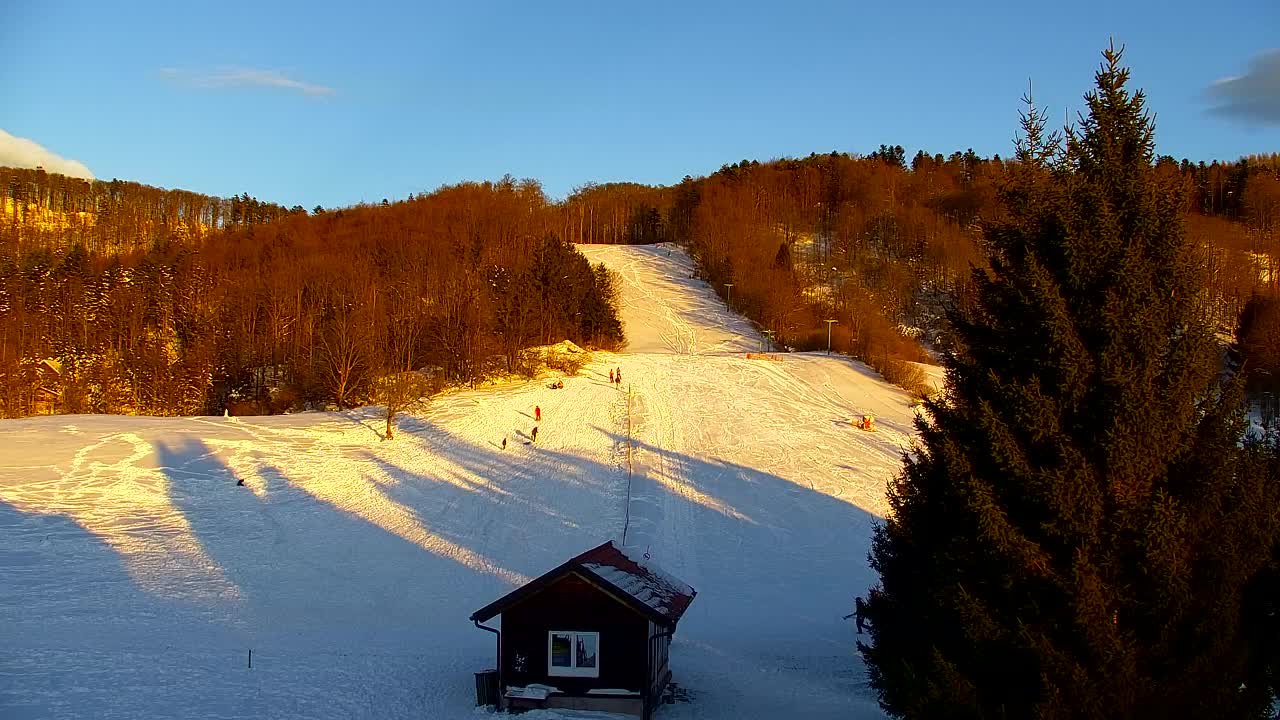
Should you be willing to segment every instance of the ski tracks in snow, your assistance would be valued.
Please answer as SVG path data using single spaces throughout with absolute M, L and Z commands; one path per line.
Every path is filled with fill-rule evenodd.
M 880 717 L 852 651 L 852 630 L 838 619 L 873 579 L 864 562 L 873 520 L 887 509 L 883 490 L 910 439 L 912 412 L 904 395 L 845 358 L 782 353 L 780 363 L 745 358 L 760 345 L 747 320 L 730 312 L 704 282 L 690 278 L 692 263 L 678 248 L 593 246 L 583 252 L 619 272 L 629 353 L 601 353 L 558 391 L 540 381 L 443 394 L 421 411 L 400 417 L 395 441 L 383 441 L 377 409 L 263 418 L 37 418 L 0 424 L 0 620 L 29 664 L 0 678 L 0 716 L 9 701 L 59 716 L 104 706 L 103 717 L 166 718 L 174 709 L 281 717 L 471 717 L 472 672 L 492 663 L 493 638 L 465 623 L 466 614 L 587 548 L 620 536 L 629 511 L 627 542 L 699 590 L 672 648 L 672 668 L 695 701 L 668 708 L 674 718 Z M 263 665 L 251 698 L 230 668 L 251 641 L 263 650 Z M 631 434 L 627 432 L 626 393 L 605 380 L 619 365 L 632 392 Z M 879 433 L 856 431 L 849 422 L 867 411 L 877 415 Z M 628 504 L 626 457 L 630 441 L 635 469 Z M 529 443 L 535 406 L 543 410 L 538 441 Z M 76 685 L 75 707 L 63 706 L 67 684 Z M 189 687 L 191 697 L 178 699 L 170 687 Z M 114 631 L 76 642 L 106 624 Z

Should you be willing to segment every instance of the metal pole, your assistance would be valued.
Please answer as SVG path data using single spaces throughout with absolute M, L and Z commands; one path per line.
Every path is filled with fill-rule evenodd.
M 828 324 L 828 341 L 827 354 L 830 355 L 831 351 L 831 331 L 832 325 L 839 321 L 832 319 L 823 320 Z
M 730 308 L 732 308 L 731 297 L 731 292 L 734 285 L 733 283 L 724 283 L 727 290 L 727 303 Z

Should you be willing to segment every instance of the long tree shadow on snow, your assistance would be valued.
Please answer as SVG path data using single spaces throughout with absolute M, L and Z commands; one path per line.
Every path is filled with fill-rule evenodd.
M 424 613 L 457 595 L 451 588 L 472 586 L 483 572 L 414 542 L 413 528 L 394 525 L 384 527 L 377 521 L 395 518 L 393 505 L 381 516 L 362 515 L 358 504 L 347 500 L 378 492 L 376 484 L 348 489 L 350 482 L 294 478 L 273 465 L 262 465 L 238 487 L 236 474 L 199 440 L 185 439 L 156 444 L 173 506 L 182 512 L 203 549 L 239 591 L 233 624 L 241 629 L 246 646 L 268 647 L 275 639 L 313 636 L 315 645 L 354 648 L 402 644 L 405 633 L 422 625 Z M 470 606 L 469 599 L 456 602 L 458 612 Z M 456 634 L 470 636 L 468 625 Z
M 664 476 L 662 465 L 653 462 L 633 482 L 627 543 L 649 547 L 656 559 L 675 554 L 660 545 L 663 537 L 713 538 L 716 548 L 699 548 L 705 556 L 728 551 L 724 561 L 692 568 L 714 582 L 719 573 L 729 585 L 737 582 L 716 569 L 731 564 L 729 575 L 758 574 L 765 586 L 811 587 L 816 583 L 832 590 L 812 594 L 816 603 L 800 603 L 815 621 L 846 615 L 854 594 L 863 592 L 876 578 L 866 563 L 874 514 L 791 480 L 734 463 L 679 454 L 634 440 L 632 446 L 669 466 Z M 456 478 L 423 476 L 370 454 L 369 458 L 391 480 L 382 491 L 405 507 L 431 510 L 414 514 L 423 524 L 441 516 L 440 508 L 464 507 L 464 499 L 482 498 L 482 509 L 465 516 L 442 513 L 453 521 L 432 530 L 460 545 L 486 535 L 483 524 L 501 524 L 521 538 L 516 547 L 491 549 L 513 570 L 532 577 L 564 560 L 564 547 L 584 549 L 610 538 L 620 540 L 627 519 L 625 469 L 536 445 L 526 451 L 504 451 L 463 441 L 426 421 L 417 422 L 414 433 L 433 439 L 459 468 Z M 600 517 L 572 517 L 573 508 L 584 505 L 609 508 Z M 600 429 L 611 442 L 625 447 L 627 437 Z M 563 507 L 549 505 L 564 492 L 577 496 Z M 463 486 L 465 477 L 487 478 L 486 486 Z M 679 575 L 678 558 L 665 563 Z M 561 470 L 565 466 L 577 469 L 567 477 Z
M 392 481 L 385 491 L 404 506 L 427 509 L 430 518 L 447 518 L 432 530 L 460 544 L 492 533 L 510 541 L 506 547 L 485 548 L 509 567 L 531 577 L 606 539 L 620 541 L 627 522 L 627 540 L 697 588 L 699 595 L 682 624 L 681 636 L 714 647 L 733 647 L 759 653 L 757 669 L 808 663 L 841 667 L 837 680 L 853 688 L 863 687 L 862 664 L 853 651 L 851 623 L 840 619 L 851 610 L 853 595 L 863 593 L 876 579 L 866 562 L 874 514 L 787 479 L 738 464 L 672 453 L 641 442 L 633 446 L 655 458 L 660 451 L 667 478 L 655 462 L 633 479 L 628 523 L 625 469 L 554 450 L 536 448 L 527 453 L 507 453 L 465 443 L 426 423 L 419 430 L 448 445 L 448 455 L 465 474 L 489 479 L 487 486 L 461 491 L 480 494 L 484 501 L 466 513 L 439 512 L 457 498 L 454 479 L 424 476 L 371 456 Z M 601 431 L 611 442 L 625 447 L 626 437 Z M 604 508 L 590 517 L 573 517 L 584 508 Z M 503 532 L 491 533 L 476 523 L 505 526 Z M 560 507 L 545 505 L 575 495 Z M 473 603 L 476 607 L 493 598 L 486 596 Z
M 836 563 L 841 571 L 823 576 L 828 584 L 849 579 L 849 592 L 863 590 L 876 579 L 864 562 L 877 516 L 842 499 L 818 492 L 803 483 L 735 463 L 676 453 L 632 438 L 630 442 L 645 470 L 633 480 L 631 529 L 639 539 L 676 520 L 667 515 L 691 512 L 699 534 L 717 537 L 736 537 L 743 546 L 754 545 L 745 562 L 796 580 L 812 576 L 813 570 Z M 806 562 L 788 567 L 772 565 L 770 555 L 800 555 Z M 624 435 L 600 429 L 602 434 L 624 447 L 629 439 Z M 852 594 L 845 594 L 845 600 L 851 602 Z
M 852 611 L 852 599 L 878 580 L 866 561 L 877 516 L 845 501 L 811 489 L 802 477 L 793 480 L 728 461 L 690 456 L 633 440 L 639 472 L 632 478 L 632 501 L 627 543 L 650 548 L 653 557 L 700 591 L 684 620 L 673 653 L 673 666 L 679 674 L 681 649 L 701 668 L 724 668 L 723 676 L 786 674 L 771 686 L 788 688 L 788 692 L 752 691 L 750 704 L 760 717 L 861 717 L 869 710 L 879 715 L 863 662 L 854 649 L 854 627 L 842 617 Z M 703 686 L 699 693 L 708 703 L 727 690 L 719 677 L 693 677 L 684 682 Z M 626 446 L 626 436 L 601 430 L 615 443 Z M 796 698 L 813 698 L 815 703 L 802 712 Z M 698 545 L 696 553 L 682 553 L 680 544 Z M 672 558 L 689 557 L 687 568 Z
M 225 621 L 237 644 L 254 648 L 255 667 L 279 668 L 272 681 L 255 685 L 255 716 L 281 711 L 297 717 L 359 716 L 396 698 L 368 698 L 369 689 L 360 684 L 362 657 L 391 655 L 402 682 L 392 684 L 397 691 L 466 708 L 473 702 L 473 679 L 467 672 L 492 664 L 493 636 L 478 631 L 465 619 L 476 606 L 476 598 L 459 588 L 490 587 L 505 593 L 511 585 L 455 557 L 424 547 L 422 540 L 432 530 L 401 521 L 414 515 L 390 499 L 379 503 L 387 484 L 376 469 L 360 478 L 322 479 L 295 477 L 272 465 L 259 465 L 242 486 L 236 485 L 237 475 L 198 439 L 156 444 L 173 506 L 182 512 L 205 553 L 237 588 L 237 600 L 223 608 L 232 614 Z M 322 696 L 317 696 L 314 677 L 305 677 L 288 668 L 309 665 L 331 677 Z M 368 501 L 383 514 L 369 515 L 358 501 Z
M 183 652 L 168 645 L 176 638 L 185 638 L 200 647 L 206 660 L 214 654 L 203 636 L 196 640 L 192 629 L 208 621 L 207 614 L 179 598 L 158 595 L 144 587 L 122 553 L 66 514 L 28 511 L 0 499 L 0 593 L 0 627 L 4 627 L 4 651 L 0 653 L 0 718 L 41 718 L 82 716 L 88 708 L 99 717 L 146 717 L 158 706 L 179 717 L 221 712 L 226 707 L 214 707 L 209 698 L 192 694 L 182 681 L 189 677 L 174 659 Z
M 861 695 L 863 668 L 852 647 L 851 627 L 839 618 L 850 611 L 851 599 L 875 580 L 865 561 L 874 516 L 861 509 L 784 478 L 740 465 L 673 453 L 640 442 L 632 445 L 643 454 L 661 461 L 633 479 L 628 509 L 624 468 L 537 446 L 505 451 L 464 441 L 421 418 L 400 427 L 397 443 L 416 437 L 458 467 L 421 474 L 369 453 L 370 468 L 356 494 L 385 511 L 375 519 L 342 507 L 345 497 L 325 497 L 331 486 L 267 466 L 257 472 L 261 495 L 235 484 L 235 476 L 199 441 L 157 444 L 175 508 L 180 508 L 207 552 L 238 587 L 254 633 L 308 633 L 308 617 L 324 616 L 326 629 L 346 624 L 345 639 L 356 644 L 386 642 L 429 625 L 432 645 L 452 643 L 482 659 L 492 653 L 492 639 L 464 622 L 471 611 L 510 590 L 510 578 L 469 565 L 471 555 L 502 569 L 531 579 L 579 552 L 610 538 L 620 542 L 625 522 L 628 541 L 698 588 L 699 596 L 682 623 L 679 643 L 742 659 L 754 670 L 798 670 L 797 665 L 814 664 L 833 682 Z M 454 696 L 465 697 L 470 677 L 440 678 Z M 622 434 L 600 431 L 617 448 L 628 442 Z

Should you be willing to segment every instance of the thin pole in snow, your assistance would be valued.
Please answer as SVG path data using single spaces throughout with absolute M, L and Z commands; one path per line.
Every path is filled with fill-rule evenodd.
M 838 322 L 838 320 L 832 319 L 823 320 L 828 324 L 828 341 L 827 354 L 830 355 L 831 351 L 831 331 L 832 325 Z
M 248 668 L 252 669 L 252 649 L 248 649 Z

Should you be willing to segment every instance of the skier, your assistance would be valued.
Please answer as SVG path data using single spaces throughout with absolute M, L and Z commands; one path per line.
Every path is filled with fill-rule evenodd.
M 535 406 L 535 421 L 540 422 L 541 418 L 541 413 L 540 406 Z
M 507 439 L 505 436 L 502 440 L 502 448 L 503 450 L 507 449 Z
M 243 478 L 239 478 L 237 484 L 237 486 L 245 486 L 245 482 Z
M 864 629 L 866 618 L 865 619 L 866 606 L 862 598 L 859 596 L 855 598 L 855 612 L 850 615 L 843 616 L 846 620 L 852 616 L 855 620 L 858 634 L 862 634 Z
M 609 382 L 614 385 L 615 380 L 614 371 L 615 370 L 611 369 L 609 371 Z
M 531 432 L 531 440 L 535 443 L 537 438 L 538 432 L 538 428 L 536 425 Z
M 615 376 L 617 384 L 620 386 L 621 382 L 621 371 L 620 367 L 615 370 Z

